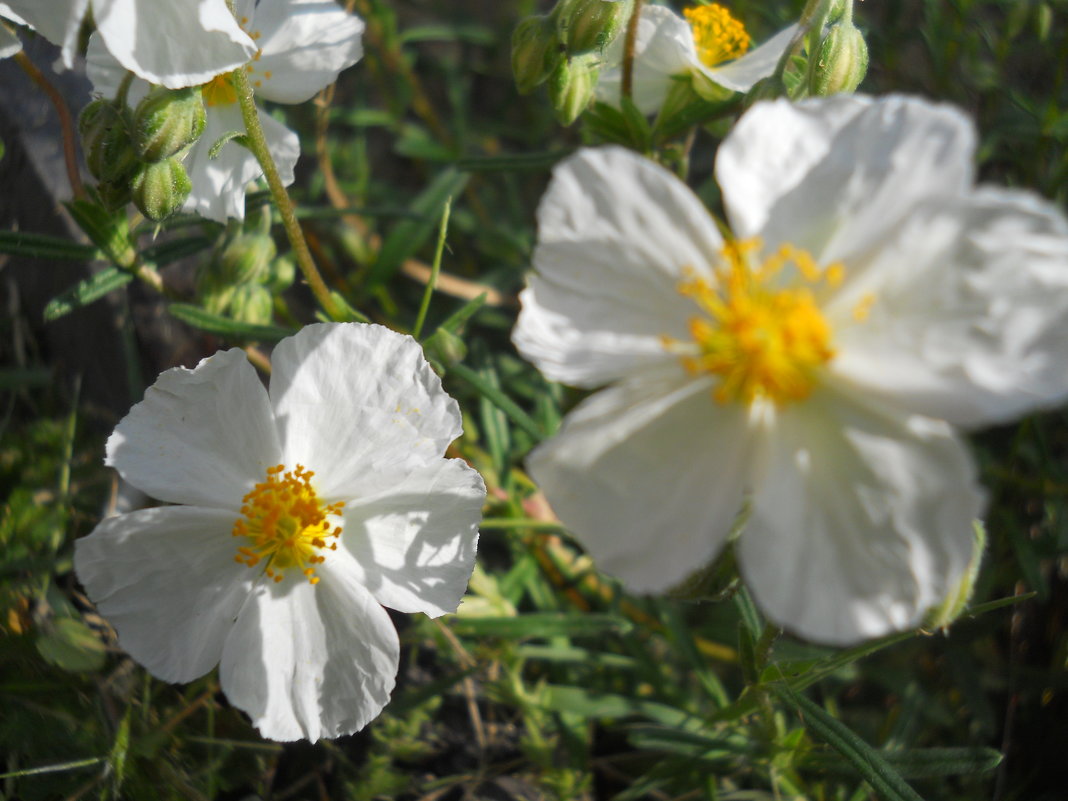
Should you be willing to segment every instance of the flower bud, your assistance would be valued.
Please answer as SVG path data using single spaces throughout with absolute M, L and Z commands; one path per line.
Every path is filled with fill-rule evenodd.
M 271 293 L 264 286 L 253 283 L 241 285 L 234 290 L 230 303 L 230 313 L 233 319 L 241 322 L 260 325 L 269 324 L 273 318 L 273 299 Z
M 90 172 L 99 182 L 121 182 L 137 169 L 139 161 L 129 133 L 129 123 L 125 111 L 104 100 L 96 100 L 86 106 L 79 117 L 78 123 L 87 165 Z
M 231 239 L 217 256 L 216 272 L 221 280 L 234 285 L 256 282 L 265 276 L 271 261 L 276 256 L 276 245 L 269 235 L 254 233 L 242 233 Z
M 266 274 L 263 278 L 262 283 L 273 295 L 279 295 L 292 285 L 296 276 L 296 266 L 292 257 L 288 255 L 283 255 L 271 261 Z
M 599 58 L 595 53 L 582 56 L 562 59 L 548 79 L 549 96 L 555 110 L 558 121 L 563 125 L 570 125 L 588 106 L 593 97 L 597 82 Z
M 131 183 L 132 202 L 148 219 L 159 222 L 179 210 L 188 196 L 192 188 L 189 178 L 181 162 L 174 157 L 157 163 L 143 164 L 140 170 L 135 174 Z
M 842 21 L 831 24 L 820 43 L 810 76 L 810 94 L 821 96 L 854 91 L 866 75 L 869 60 L 867 45 L 861 32 L 849 21 Z
M 467 354 L 467 347 L 461 337 L 444 328 L 439 328 L 423 342 L 424 353 L 432 365 L 436 364 L 446 369 L 464 360 Z
M 549 18 L 544 16 L 533 16 L 522 20 L 516 27 L 512 36 L 512 67 L 517 89 L 520 94 L 527 94 L 549 77 L 559 59 L 560 44 L 556 37 L 555 26 Z
M 560 38 L 564 43 L 568 55 L 575 55 L 592 51 L 602 52 L 624 29 L 633 9 L 633 0 L 562 0 L 553 11 Z
M 198 140 L 204 129 L 206 121 L 205 110 L 199 86 L 174 90 L 163 87 L 156 87 L 145 96 L 134 111 L 133 120 L 133 134 L 134 144 L 142 160 L 152 163 L 160 162 L 175 155 Z

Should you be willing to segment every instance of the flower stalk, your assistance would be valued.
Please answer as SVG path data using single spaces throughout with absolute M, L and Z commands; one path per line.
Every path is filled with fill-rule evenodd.
M 638 25 L 640 21 L 644 0 L 636 0 L 624 35 L 624 45 L 622 81 L 621 92 L 623 97 L 631 99 L 633 91 L 633 77 Z

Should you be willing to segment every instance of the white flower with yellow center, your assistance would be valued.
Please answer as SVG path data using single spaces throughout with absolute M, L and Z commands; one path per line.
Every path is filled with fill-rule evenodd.
M 175 88 L 200 84 L 223 72 L 229 71 L 246 62 L 256 52 L 253 42 L 239 26 L 223 0 L 54 0 L 4 0 L 0 5 L 0 15 L 31 27 L 63 49 L 62 58 L 68 68 L 72 67 L 83 19 L 90 13 L 98 35 L 112 55 L 124 67 L 149 82 Z
M 344 11 L 332 0 L 236 0 L 235 12 L 242 27 L 257 45 L 251 60 L 244 67 L 257 98 L 285 104 L 303 103 L 336 79 L 339 72 L 357 62 L 362 55 L 363 20 Z M 206 115 L 205 130 L 186 158 L 185 164 L 193 189 L 183 208 L 224 223 L 229 217 L 243 219 L 245 187 L 263 173 L 252 152 L 234 143 L 225 144 L 214 159 L 209 156 L 213 145 L 229 132 L 245 130 L 234 87 L 226 75 L 218 75 L 203 87 Z M 259 116 L 267 143 L 285 185 L 292 183 L 300 149 L 297 134 L 261 111 Z M 124 75 L 101 42 L 92 41 L 88 52 L 88 72 L 96 91 L 110 98 L 117 91 Z M 149 90 L 143 82 L 130 88 L 129 99 L 134 104 Z
M 216 354 L 192 369 L 167 370 L 118 426 L 107 445 L 107 461 L 133 486 L 170 505 L 107 518 L 89 536 L 76 542 L 75 569 L 89 596 L 117 630 L 121 647 L 159 679 L 188 682 L 219 666 L 221 687 L 232 704 L 246 712 L 265 737 L 278 740 L 331 738 L 361 729 L 386 705 L 397 673 L 399 639 L 383 606 L 438 616 L 456 609 L 472 572 L 485 487 L 479 475 L 462 460 L 442 458 L 447 445 L 461 433 L 460 413 L 412 339 L 376 325 L 324 324 L 310 326 L 276 346 L 268 392 L 239 348 Z
M 1026 192 L 973 186 L 974 129 L 961 112 L 915 99 L 838 97 L 800 103 L 760 103 L 744 116 L 718 150 L 716 169 L 732 236 L 726 240 L 699 200 L 674 175 L 629 151 L 613 148 L 582 151 L 558 167 L 540 207 L 535 265 L 514 336 L 518 349 L 550 378 L 585 388 L 611 384 L 567 415 L 559 434 L 532 452 L 527 465 L 554 509 L 602 567 L 639 592 L 659 592 L 680 584 L 719 553 L 743 507 L 749 516 L 735 545 L 740 571 L 769 618 L 813 640 L 842 644 L 913 626 L 956 585 L 972 557 L 972 523 L 984 505 L 971 457 L 955 429 L 1000 422 L 1068 396 L 1068 222 L 1053 206 Z
M 758 47 L 750 51 L 751 39 L 744 26 L 723 5 L 711 4 L 685 9 L 683 18 L 664 6 L 647 5 L 642 8 L 636 37 L 633 70 L 632 99 L 642 113 L 653 114 L 659 110 L 676 80 L 690 78 L 697 93 L 706 94 L 711 86 L 745 93 L 760 80 L 772 74 L 798 29 L 796 25 L 786 28 Z M 599 101 L 615 106 L 619 105 L 622 82 L 622 65 L 624 35 L 616 38 L 606 54 L 607 69 L 600 76 L 596 90 Z

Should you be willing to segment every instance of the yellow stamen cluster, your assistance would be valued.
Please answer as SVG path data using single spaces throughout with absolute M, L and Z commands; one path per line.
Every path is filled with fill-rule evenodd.
M 712 67 L 741 56 L 749 49 L 751 39 L 742 22 L 732 16 L 726 8 L 717 3 L 685 9 L 683 12 L 692 29 L 695 43 L 700 61 L 707 67 Z
M 808 253 L 787 244 L 755 266 L 752 260 L 761 243 L 755 240 L 729 242 L 722 250 L 722 263 L 715 271 L 715 285 L 693 275 L 678 286 L 681 294 L 692 298 L 707 316 L 693 318 L 688 325 L 696 347 L 688 350 L 667 339 L 665 346 L 684 353 L 683 364 L 690 373 L 708 373 L 721 377 L 714 396 L 719 403 L 738 402 L 748 404 L 759 398 L 780 404 L 801 400 L 811 394 L 817 369 L 834 357 L 831 328 L 818 307 L 814 289 L 839 286 L 844 277 L 844 267 L 837 263 L 821 268 Z
M 343 501 L 323 506 L 310 483 L 313 473 L 298 464 L 295 470 L 283 473 L 284 465 L 267 468 L 266 481 L 257 484 L 243 499 L 242 516 L 234 523 L 232 536 L 248 538 L 250 545 L 240 546 L 234 559 L 253 568 L 262 561 L 266 563 L 266 575 L 276 582 L 280 582 L 286 568 L 297 567 L 312 584 L 319 583 L 313 565 L 325 562 L 325 556 L 317 552 L 323 550 L 336 550 L 337 544 L 327 539 L 340 537 L 341 526 L 331 527 L 327 516 L 341 514 Z

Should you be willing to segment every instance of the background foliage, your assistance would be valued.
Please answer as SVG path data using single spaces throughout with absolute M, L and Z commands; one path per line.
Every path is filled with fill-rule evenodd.
M 157 240 L 147 225 L 134 232 L 142 261 L 160 270 L 173 298 L 107 271 L 102 247 L 0 232 L 0 250 L 19 255 L 0 269 L 5 314 L 0 317 L 0 634 L 0 798 L 319 799 L 821 799 L 1063 799 L 1068 782 L 1063 744 L 1068 743 L 1068 582 L 1068 424 L 1059 410 L 975 437 L 990 500 L 988 549 L 971 610 L 946 633 L 905 634 L 840 653 L 771 634 L 742 588 L 724 578 L 721 599 L 705 603 L 630 597 L 600 574 L 552 521 L 521 465 L 526 451 L 553 428 L 579 395 L 546 382 L 516 355 L 508 339 L 535 236 L 534 211 L 552 164 L 590 136 L 581 124 L 559 128 L 543 92 L 518 98 L 509 73 L 509 39 L 518 18 L 547 9 L 532 0 L 354 0 L 367 25 L 365 58 L 315 103 L 284 111 L 304 141 L 295 194 L 315 256 L 328 282 L 356 310 L 399 331 L 413 330 L 450 197 L 440 283 L 420 333 L 465 412 L 465 435 L 453 448 L 485 474 L 490 493 L 477 570 L 460 614 L 438 621 L 396 615 L 404 649 L 395 700 L 368 730 L 331 743 L 265 743 L 219 692 L 214 674 L 184 687 L 157 682 L 117 650 L 110 627 L 95 615 L 71 574 L 72 543 L 127 495 L 102 463 L 104 437 L 158 371 L 234 344 L 268 344 L 314 316 L 312 300 L 299 286 L 275 294 L 271 326 L 252 327 L 204 314 L 192 300 L 197 261 L 208 259 L 222 228 L 193 218 L 171 221 Z M 964 106 L 981 128 L 980 175 L 990 181 L 1032 188 L 1064 205 L 1068 191 L 1068 3 L 1025 0 L 867 0 L 857 8 L 857 22 L 868 35 L 872 66 L 862 91 L 918 93 Z M 38 271 L 96 258 L 97 278 L 44 309 L 22 292 L 26 263 Z M 759 39 L 796 18 L 802 2 L 737 0 L 731 6 Z M 103 374 L 81 376 L 48 328 L 68 310 L 65 324 L 95 341 Z M 690 157 L 690 180 L 710 202 L 716 131 L 699 133 Z M 102 318 L 79 306 L 117 284 Z

